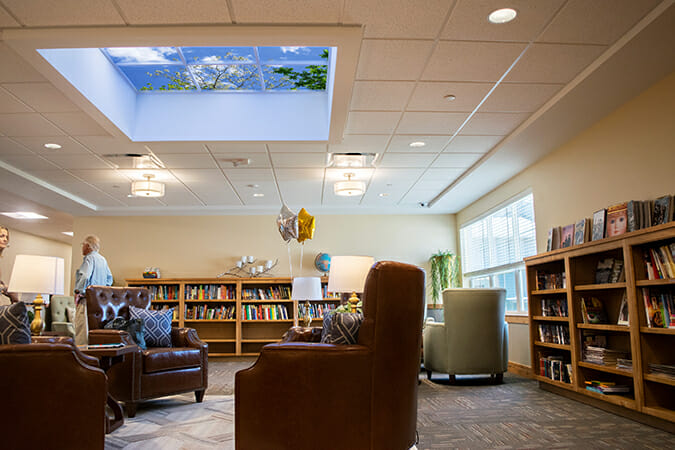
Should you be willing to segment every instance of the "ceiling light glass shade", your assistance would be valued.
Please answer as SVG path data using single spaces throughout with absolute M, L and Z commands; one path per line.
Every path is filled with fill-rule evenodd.
M 517 13 L 515 9 L 509 8 L 504 8 L 496 10 L 489 14 L 488 19 L 491 23 L 499 24 L 506 23 L 511 21 L 516 18 Z
M 362 195 L 365 191 L 365 183 L 362 181 L 353 181 L 339 181 L 334 184 L 334 194 L 342 196 L 355 196 Z
M 351 168 L 358 168 L 362 167 L 373 166 L 378 155 L 377 153 L 329 153 L 328 158 L 328 167 Z
M 132 195 L 139 197 L 160 197 L 164 196 L 165 190 L 165 185 L 160 182 L 151 181 L 152 176 L 146 176 L 147 180 L 141 180 L 133 181 L 131 187 Z

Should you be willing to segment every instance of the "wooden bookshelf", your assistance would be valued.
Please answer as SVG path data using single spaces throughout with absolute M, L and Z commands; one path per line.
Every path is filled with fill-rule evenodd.
M 650 372 L 649 364 L 675 364 L 675 328 L 659 328 L 649 327 L 642 289 L 653 289 L 675 295 L 675 278 L 648 279 L 643 250 L 675 243 L 675 221 L 670 223 L 576 246 L 552 251 L 525 259 L 529 300 L 530 337 L 533 372 L 541 387 L 555 392 L 598 405 L 598 400 L 609 405 L 618 406 L 630 417 L 640 416 L 647 423 L 672 429 L 675 418 L 675 377 Z M 604 336 L 608 348 L 626 352 L 632 360 L 632 369 L 618 368 L 614 365 L 598 364 L 585 360 L 584 343 L 587 336 Z M 624 266 L 625 282 L 597 284 L 594 279 L 598 261 L 607 258 L 622 259 Z M 593 296 L 601 300 L 607 317 L 606 323 L 584 323 L 581 306 L 582 298 Z M 587 390 L 585 381 L 602 380 L 629 385 L 631 389 L 629 393 L 605 395 Z M 542 342 L 541 325 L 546 326 L 564 326 L 569 332 L 569 345 Z M 544 376 L 542 369 L 550 364 L 549 359 L 560 359 L 571 368 L 570 382 L 564 382 L 558 377 Z M 617 324 L 621 302 L 625 295 L 628 302 L 628 325 Z M 559 314 L 552 317 L 548 305 L 559 301 L 566 303 L 567 315 Z M 545 274 L 554 274 L 549 278 L 565 280 L 562 286 L 544 286 Z
M 209 356 L 238 356 L 257 355 L 265 344 L 279 341 L 282 336 L 295 322 L 296 318 L 301 320 L 300 309 L 290 298 L 292 279 L 287 277 L 267 278 L 199 278 L 129 279 L 125 280 L 128 286 L 145 287 L 150 290 L 152 308 L 159 309 L 166 307 L 174 309 L 174 326 L 195 328 L 201 340 L 209 344 Z M 321 305 L 312 308 L 312 326 L 318 326 L 323 318 L 315 312 L 323 310 L 323 305 L 339 305 L 340 297 L 329 296 L 326 292 L 326 298 L 309 303 L 313 305 Z M 322 287 L 325 292 L 328 279 L 325 276 L 322 280 Z

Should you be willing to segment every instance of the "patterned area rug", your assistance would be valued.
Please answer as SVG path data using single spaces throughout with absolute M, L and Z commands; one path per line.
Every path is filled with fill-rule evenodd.
M 449 384 L 447 375 L 434 374 L 432 382 L 420 373 L 421 382 L 418 394 L 418 449 L 518 449 L 522 448 L 645 449 L 675 448 L 675 435 L 630 420 L 539 389 L 537 382 L 507 373 L 502 385 L 492 385 L 486 377 L 458 377 L 456 384 Z M 232 394 L 235 372 L 251 365 L 255 358 L 226 361 L 209 362 L 209 388 L 202 404 L 195 403 L 193 393 L 159 399 L 139 405 L 137 417 L 125 420 L 125 425 L 106 437 L 105 449 L 148 449 L 152 450 L 195 449 L 234 449 L 234 400 Z

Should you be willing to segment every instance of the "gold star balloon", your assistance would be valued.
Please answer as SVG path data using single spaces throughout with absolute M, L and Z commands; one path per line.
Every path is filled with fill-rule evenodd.
M 303 207 L 298 214 L 298 234 L 297 241 L 300 243 L 304 242 L 307 239 L 313 239 L 315 228 L 315 216 L 310 215 Z

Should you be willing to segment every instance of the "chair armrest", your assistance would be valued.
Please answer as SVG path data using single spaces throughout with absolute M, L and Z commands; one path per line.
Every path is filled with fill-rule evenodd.
M 32 336 L 32 344 L 63 344 L 71 346 L 75 349 L 76 357 L 83 363 L 97 368 L 100 367 L 98 358 L 92 357 L 81 352 L 79 348 L 74 345 L 73 337 L 67 336 L 61 336 L 50 335 L 46 336 Z
M 199 348 L 205 350 L 208 348 L 208 344 L 199 339 L 198 335 L 196 330 L 192 328 L 184 327 L 183 328 L 173 327 L 171 331 L 171 335 L 172 345 L 175 347 L 186 347 Z
M 111 329 L 95 329 L 89 331 L 89 344 L 123 343 L 127 345 L 135 345 L 135 343 L 127 331 Z
M 317 343 L 321 341 L 322 327 L 298 327 L 291 327 L 282 337 L 281 342 L 315 342 Z

